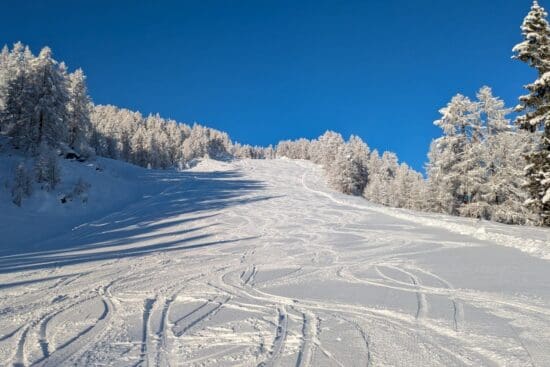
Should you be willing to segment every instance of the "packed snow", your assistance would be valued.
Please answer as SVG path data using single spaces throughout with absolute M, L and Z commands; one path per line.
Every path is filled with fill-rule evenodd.
M 343 195 L 327 188 L 321 167 L 305 161 L 283 159 L 224 162 L 205 160 L 185 172 L 148 170 L 105 159 L 87 163 L 63 161 L 62 169 L 92 183 L 86 200 L 60 204 L 58 194 L 73 184 L 63 184 L 46 198 L 30 198 L 18 209 L 5 197 L 0 202 L 0 360 L 2 365 L 62 366 L 67 365 L 308 366 L 549 366 L 550 358 L 550 229 L 513 226 L 377 206 L 359 197 Z

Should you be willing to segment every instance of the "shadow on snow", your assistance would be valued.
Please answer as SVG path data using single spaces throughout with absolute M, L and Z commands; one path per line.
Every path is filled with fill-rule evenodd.
M 264 196 L 257 194 L 264 189 L 264 184 L 260 181 L 244 179 L 238 171 L 211 172 L 166 172 L 152 171 L 148 179 L 170 182 L 170 186 L 159 194 L 146 198 L 121 210 L 89 223 L 85 223 L 60 236 L 23 248 L 9 249 L 0 254 L 0 273 L 7 273 L 25 270 L 34 270 L 95 261 L 143 256 L 151 253 L 195 249 L 252 239 L 251 237 L 225 240 L 216 240 L 212 238 L 216 233 L 218 211 L 228 207 L 248 204 L 275 198 L 271 196 Z M 207 233 L 198 233 L 207 229 Z M 193 222 L 201 222 L 200 226 Z

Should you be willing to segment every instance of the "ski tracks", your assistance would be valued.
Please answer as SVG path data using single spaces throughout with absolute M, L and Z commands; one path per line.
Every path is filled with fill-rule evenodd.
M 296 367 L 311 367 L 316 348 L 319 343 L 318 337 L 317 336 L 319 331 L 318 326 L 319 321 L 316 316 L 312 312 L 308 311 L 304 311 L 302 314 L 302 334 L 301 336 L 302 342 L 300 350 L 298 354 L 297 360 Z
M 46 314 L 41 317 L 36 321 L 31 322 L 28 326 L 24 328 L 17 343 L 16 352 L 14 357 L 13 364 L 19 366 L 24 366 L 29 364 L 32 360 L 28 355 L 33 349 L 32 343 L 36 340 L 37 346 L 43 356 L 37 360 L 33 361 L 33 365 L 46 366 L 53 366 L 65 360 L 76 352 L 79 348 L 76 344 L 80 344 L 85 337 L 89 339 L 89 334 L 93 329 L 97 328 L 101 329 L 103 323 L 109 312 L 109 307 L 106 300 L 102 299 L 104 309 L 101 315 L 95 324 L 86 328 L 52 351 L 52 347 L 48 335 L 48 325 L 53 319 L 61 314 L 69 311 L 73 308 L 86 302 L 92 301 L 95 299 L 90 297 L 78 301 Z
M 259 366 L 264 367 L 271 367 L 276 366 L 283 352 L 288 330 L 288 315 L 284 306 L 278 307 L 278 314 L 276 331 L 269 358 L 264 362 L 260 363 Z
M 223 306 L 226 303 L 230 300 L 230 297 L 220 296 L 206 302 L 175 322 L 173 323 L 175 324 L 173 328 L 174 334 L 176 337 L 180 337 L 186 333 L 191 329 L 200 323 L 204 321 L 209 319 L 217 313 Z

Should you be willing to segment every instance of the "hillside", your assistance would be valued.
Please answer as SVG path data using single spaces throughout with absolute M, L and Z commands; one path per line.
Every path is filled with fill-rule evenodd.
M 372 204 L 361 198 L 336 193 L 328 188 L 318 165 L 298 160 L 244 160 L 227 163 L 207 160 L 185 172 L 146 170 L 104 158 L 93 163 L 62 162 L 62 169 L 92 183 L 87 203 L 73 202 L 63 205 L 56 202 L 63 186 L 46 198 L 32 198 L 21 208 L 1 206 L 0 219 L 3 246 L 0 255 L 0 361 L 5 364 L 54 366 L 73 365 L 299 366 L 446 366 L 465 365 L 550 366 L 550 266 L 550 229 L 510 226 L 461 218 L 391 209 Z M 0 203 L 9 203 L 9 198 L 0 198 Z M 1 161 L 8 169 L 9 158 Z

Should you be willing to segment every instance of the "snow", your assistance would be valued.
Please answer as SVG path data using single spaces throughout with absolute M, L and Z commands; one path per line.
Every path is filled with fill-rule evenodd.
M 542 203 L 545 204 L 549 202 L 550 202 L 550 187 L 546 192 L 542 199 Z
M 32 197 L 17 209 L 2 190 L 0 214 L 2 249 L 0 255 L 0 361 L 5 364 L 52 366 L 89 365 L 281 366 L 443 366 L 465 365 L 550 366 L 550 249 L 550 229 L 504 225 L 382 207 L 358 198 L 337 193 L 326 187 L 320 167 L 305 161 L 282 160 L 203 161 L 184 172 L 147 170 L 100 158 L 101 171 L 82 163 L 62 161 L 62 170 L 91 183 L 88 203 L 59 204 L 56 195 L 71 188 L 71 181 L 44 198 Z M 14 166 L 8 159 L 0 159 L 2 174 Z
M 41 244 L 38 240 L 59 234 L 87 221 L 114 212 L 169 186 L 170 182 L 163 172 L 162 180 L 158 178 L 158 171 L 149 171 L 118 161 L 98 157 L 92 161 L 83 163 L 64 159 L 59 159 L 63 178 L 59 186 L 52 192 L 41 190 L 39 185 L 35 184 L 33 196 L 24 199 L 22 207 L 18 208 L 12 203 L 9 188 L 15 166 L 25 159 L 13 152 L 5 153 L 0 151 L 0 211 L 0 232 L 2 236 L 0 250 L 0 254 L 14 249 Z M 84 203 L 78 197 L 62 206 L 59 199 L 73 190 L 80 178 L 92 186 L 86 194 L 88 200 Z

